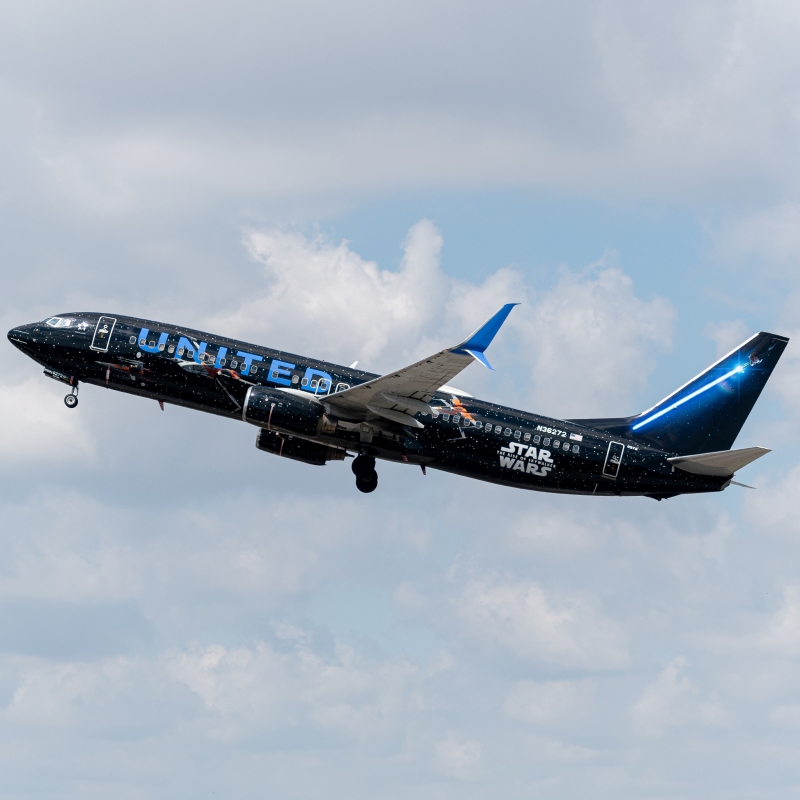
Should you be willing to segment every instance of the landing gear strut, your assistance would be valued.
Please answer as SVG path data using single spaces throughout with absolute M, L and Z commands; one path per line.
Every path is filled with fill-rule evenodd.
M 68 408 L 73 409 L 78 406 L 78 385 L 76 381 L 72 388 L 72 392 L 64 397 L 64 403 Z
M 356 477 L 356 487 L 362 492 L 369 493 L 377 489 L 378 477 L 375 467 L 375 458 L 370 456 L 360 455 L 354 459 L 351 468 Z

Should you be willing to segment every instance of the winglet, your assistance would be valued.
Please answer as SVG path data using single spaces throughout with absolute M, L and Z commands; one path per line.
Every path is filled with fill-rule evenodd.
M 451 352 L 471 355 L 489 369 L 493 369 L 483 353 L 489 345 L 512 310 L 519 303 L 507 303 L 499 311 L 465 341 L 451 350 Z

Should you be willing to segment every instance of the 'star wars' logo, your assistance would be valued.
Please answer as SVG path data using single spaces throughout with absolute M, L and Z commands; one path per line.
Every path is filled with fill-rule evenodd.
M 513 442 L 500 449 L 500 466 L 517 471 L 542 477 L 546 477 L 555 466 L 549 450 L 541 449 L 517 442 Z M 506 453 L 511 455 L 502 455 Z

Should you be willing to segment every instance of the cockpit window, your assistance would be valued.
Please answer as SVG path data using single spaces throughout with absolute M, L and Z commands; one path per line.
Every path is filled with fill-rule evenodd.
M 72 326 L 75 320 L 71 318 L 54 317 L 46 319 L 46 325 L 56 328 L 68 328 Z

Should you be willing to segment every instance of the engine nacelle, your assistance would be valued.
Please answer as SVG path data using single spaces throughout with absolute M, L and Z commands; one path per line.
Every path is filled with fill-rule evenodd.
M 317 434 L 325 410 L 319 402 L 291 393 L 256 385 L 248 390 L 245 400 L 243 412 L 244 421 L 272 430 L 308 436 L 313 436 Z
M 256 442 L 256 447 L 261 450 L 295 460 L 314 465 L 324 465 L 327 461 L 336 460 L 344 460 L 346 451 L 340 449 L 318 444 L 270 430 L 263 429 L 259 432 Z

